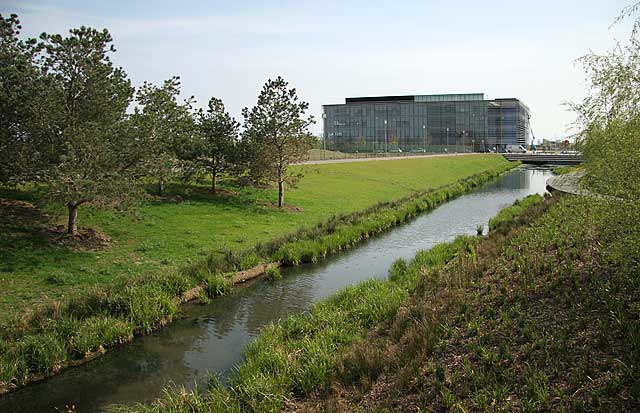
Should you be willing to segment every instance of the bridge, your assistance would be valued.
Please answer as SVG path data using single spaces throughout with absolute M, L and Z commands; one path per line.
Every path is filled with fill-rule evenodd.
M 578 165 L 583 162 L 583 158 L 581 154 L 572 154 L 550 153 L 507 153 L 502 155 L 509 161 L 520 161 L 526 164 L 530 164 L 541 165 L 545 164 L 562 165 Z

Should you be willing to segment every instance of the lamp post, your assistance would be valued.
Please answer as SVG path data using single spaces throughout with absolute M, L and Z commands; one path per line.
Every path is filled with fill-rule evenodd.
M 387 119 L 384 120 L 385 130 L 385 157 L 388 153 L 388 145 L 387 128 Z
M 424 148 L 423 152 L 426 153 L 426 125 L 424 124 L 422 125 L 423 131 L 423 146 Z
M 446 130 L 446 152 L 448 152 L 449 140 L 449 127 L 447 127 Z
M 326 122 L 327 117 L 326 113 L 323 112 L 322 116 L 323 120 L 323 137 L 322 141 L 323 145 L 323 152 L 322 159 L 326 161 L 326 142 L 325 144 L 327 133 L 328 135 L 327 126 L 327 120 Z

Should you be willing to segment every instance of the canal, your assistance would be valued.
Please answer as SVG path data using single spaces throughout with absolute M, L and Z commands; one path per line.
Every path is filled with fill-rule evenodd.
M 506 174 L 494 182 L 449 202 L 353 249 L 334 256 L 315 264 L 283 269 L 283 279 L 273 283 L 257 280 L 235 288 L 231 295 L 214 299 L 209 305 L 189 304 L 182 307 L 183 316 L 165 328 L 147 336 L 137 338 L 129 345 L 109 351 L 105 356 L 82 366 L 65 371 L 59 375 L 0 397 L 0 412 L 46 412 L 65 411 L 72 406 L 79 412 L 96 412 L 113 403 L 147 402 L 161 396 L 163 387 L 171 383 L 192 389 L 196 382 L 202 383 L 211 370 L 226 376 L 242 359 L 243 347 L 267 324 L 308 309 L 310 305 L 349 285 L 368 278 L 385 278 L 392 262 L 399 258 L 411 259 L 418 251 L 452 239 L 461 234 L 475 234 L 479 225 L 487 226 L 488 220 L 504 207 L 529 194 L 545 192 L 545 182 L 552 174 L 548 168 L 521 167 Z

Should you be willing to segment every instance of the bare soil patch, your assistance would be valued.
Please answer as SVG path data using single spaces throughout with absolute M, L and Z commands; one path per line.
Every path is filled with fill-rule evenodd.
M 27 202 L 16 200 L 4 199 L 0 198 L 0 227 L 30 225 L 47 223 L 50 219 L 48 215 L 40 210 L 32 204 Z
M 65 225 L 53 225 L 51 217 L 32 204 L 24 201 L 4 199 L 0 199 L 0 230 L 17 238 L 27 236 L 43 241 L 50 245 L 61 246 L 83 251 L 90 251 L 101 250 L 109 247 L 112 242 L 111 238 L 99 229 L 81 227 L 75 236 L 67 234 Z
M 179 195 L 165 195 L 161 196 L 157 195 L 152 195 L 151 197 L 152 201 L 156 202 L 169 203 L 173 203 L 178 204 L 182 202 L 183 202 L 183 198 Z
M 78 228 L 78 233 L 75 235 L 66 234 L 66 227 L 63 225 L 57 225 L 55 226 L 51 226 L 44 229 L 52 244 L 63 246 L 82 251 L 93 251 L 102 250 L 110 246 L 113 240 L 105 233 L 98 229 L 82 227 Z

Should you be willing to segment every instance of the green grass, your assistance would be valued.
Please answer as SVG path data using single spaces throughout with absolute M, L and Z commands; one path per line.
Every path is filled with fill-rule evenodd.
M 420 278 L 413 295 L 394 315 L 378 324 L 376 332 L 363 340 L 357 340 L 338 358 L 336 375 L 324 388 L 305 400 L 290 404 L 288 409 L 302 411 L 352 410 L 381 411 L 396 410 L 423 411 L 636 411 L 640 405 L 640 331 L 638 295 L 640 291 L 640 228 L 634 225 L 640 215 L 638 205 L 605 199 L 567 196 L 532 205 L 515 219 L 500 221 L 491 233 L 470 249 L 461 252 L 445 266 Z
M 486 237 L 464 237 L 417 254 L 411 262 L 395 261 L 387 281 L 366 281 L 314 306 L 308 314 L 295 315 L 265 329 L 246 349 L 246 360 L 231 377 L 228 388 L 212 376 L 208 390 L 189 393 L 179 388 L 168 388 L 162 398 L 154 403 L 111 408 L 115 412 L 130 412 L 287 411 L 636 411 L 640 403 L 640 330 L 639 312 L 640 228 L 628 224 L 638 221 L 638 206 L 605 199 L 568 197 L 521 201 L 504 216 Z
M 507 225 L 526 210 L 533 206 L 542 202 L 544 198 L 538 194 L 532 194 L 520 200 L 516 200 L 512 206 L 503 209 L 494 217 L 489 220 L 489 230 L 492 231 L 498 227 Z
M 237 411 L 274 412 L 279 411 L 296 399 L 302 399 L 327 392 L 329 383 L 337 377 L 343 382 L 369 388 L 385 368 L 387 362 L 383 349 L 369 346 L 364 338 L 373 329 L 385 321 L 394 318 L 411 293 L 419 289 L 423 292 L 428 290 L 424 282 L 437 282 L 439 273 L 450 266 L 469 265 L 469 257 L 476 257 L 480 237 L 461 236 L 452 242 L 440 244 L 427 251 L 420 252 L 409 262 L 399 259 L 392 266 L 387 280 L 369 280 L 347 288 L 326 300 L 314 305 L 308 313 L 293 315 L 264 329 L 256 339 L 247 346 L 244 361 L 232 374 L 227 388 L 216 377 L 212 377 L 207 392 L 196 391 L 189 394 L 181 388 L 168 388 L 162 398 L 154 403 L 111 407 L 112 412 L 176 412 Z M 415 325 L 422 315 L 418 312 L 403 315 L 393 328 L 398 338 L 408 329 L 412 329 L 413 341 L 411 345 L 412 352 L 423 351 L 425 347 L 433 349 L 439 337 L 436 324 L 427 320 Z M 453 280 L 457 285 L 468 281 L 466 277 L 458 277 Z M 411 366 L 410 351 L 402 362 Z M 524 200 L 521 204 L 531 207 L 538 204 Z M 523 214 L 529 209 L 520 208 L 518 213 Z M 347 352 L 353 346 L 361 351 Z M 506 225 L 504 219 L 499 225 Z
M 0 281 L 3 285 L 3 293 L 0 299 L 0 321 L 44 299 L 60 299 L 76 291 L 87 290 L 91 287 L 113 285 L 119 281 L 146 273 L 175 269 L 206 259 L 211 252 L 222 254 L 227 250 L 243 250 L 329 218 L 333 215 L 361 210 L 381 201 L 396 199 L 411 193 L 448 184 L 471 175 L 506 163 L 500 156 L 476 156 L 303 166 L 305 176 L 296 188 L 287 190 L 287 203 L 301 208 L 302 212 L 280 211 L 264 204 L 277 200 L 276 191 L 226 187 L 239 193 L 235 196 L 224 195 L 212 196 L 204 192 L 204 186 L 185 188 L 177 185 L 169 186 L 169 192 L 182 196 L 185 201 L 177 204 L 171 203 L 149 202 L 139 208 L 135 216 L 118 214 L 113 212 L 80 208 L 79 226 L 98 227 L 114 239 L 111 248 L 96 252 L 80 252 L 48 245 L 34 228 L 18 223 L 9 223 L 0 234 Z M 39 203 L 34 192 L 2 190 L 0 197 L 21 199 L 37 202 L 59 223 L 64 223 L 64 211 L 59 207 Z
M 403 261 L 396 262 L 388 280 L 368 280 L 345 289 L 328 299 L 314 305 L 308 313 L 293 315 L 278 323 L 266 327 L 255 340 L 248 345 L 245 351 L 245 360 L 231 376 L 229 387 L 225 387 L 213 376 L 207 393 L 199 392 L 187 393 L 180 389 L 168 389 L 163 398 L 154 404 L 112 407 L 113 412 L 158 412 L 173 411 L 177 412 L 238 411 L 272 412 L 281 410 L 287 401 L 308 396 L 328 383 L 336 368 L 340 352 L 359 340 L 378 323 L 392 316 L 407 298 L 409 291 L 415 287 L 424 269 L 433 271 L 442 266 L 459 252 L 471 249 L 477 241 L 475 237 L 462 236 L 450 243 L 442 244 L 428 251 L 421 252 L 408 264 Z
M 561 175 L 579 171 L 583 170 L 584 166 L 560 166 L 552 169 L 553 173 L 557 175 Z
M 0 331 L 0 390 L 11 382 L 20 385 L 29 382 L 33 374 L 53 372 L 88 353 L 131 339 L 132 334 L 145 334 L 170 322 L 178 312 L 178 296 L 195 286 L 206 287 L 197 295 L 201 302 L 208 302 L 211 297 L 228 293 L 232 285 L 229 272 L 252 267 L 258 263 L 277 260 L 289 265 L 312 261 L 329 253 L 354 245 L 367 237 L 406 220 L 421 212 L 484 183 L 515 165 L 501 162 L 484 172 L 475 174 L 435 190 L 417 191 L 391 202 L 384 201 L 354 213 L 334 215 L 326 221 L 260 244 L 251 249 L 227 249 L 209 254 L 181 270 L 170 267 L 129 277 L 115 278 L 110 285 L 89 288 L 63 299 L 50 301 L 27 312 L 8 318 L 4 329 Z M 296 251 L 300 259 L 292 260 L 281 255 L 283 251 Z M 24 347 L 24 339 L 29 339 L 32 347 Z M 57 276 L 54 286 L 64 285 Z M 322 255 L 317 254 L 319 245 L 323 250 Z M 30 352 L 29 348 L 41 348 L 36 352 Z

